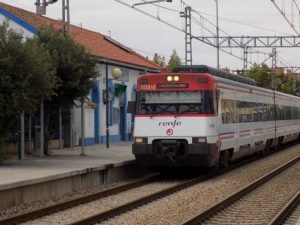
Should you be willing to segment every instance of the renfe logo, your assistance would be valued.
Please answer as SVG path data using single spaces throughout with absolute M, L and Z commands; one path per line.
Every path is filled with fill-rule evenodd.
M 180 126 L 182 122 L 181 121 L 177 121 L 176 118 L 174 121 L 170 121 L 166 122 L 168 121 L 161 122 L 160 121 L 158 125 L 164 127 L 170 127 L 175 128 L 176 126 Z
M 166 134 L 170 136 L 173 135 L 173 129 L 168 129 L 166 132 Z

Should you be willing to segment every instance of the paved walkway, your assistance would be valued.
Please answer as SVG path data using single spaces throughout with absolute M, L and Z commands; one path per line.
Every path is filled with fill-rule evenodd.
M 6 189 L 27 184 L 34 182 L 52 179 L 59 177 L 63 177 L 72 175 L 84 170 L 91 170 L 107 166 L 110 164 L 119 165 L 135 159 L 131 152 L 131 142 L 120 142 L 118 143 L 111 143 L 109 149 L 107 149 L 105 144 L 101 144 L 92 146 L 85 147 L 86 156 L 80 156 L 81 149 L 79 146 L 72 149 L 52 150 L 50 152 L 51 156 L 35 157 L 29 156 L 24 160 L 9 160 L 0 165 L 0 190 Z

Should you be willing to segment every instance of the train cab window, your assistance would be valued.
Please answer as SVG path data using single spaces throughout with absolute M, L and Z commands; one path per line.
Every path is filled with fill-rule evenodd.
M 147 92 L 139 92 L 137 98 L 137 113 L 140 114 L 213 114 L 214 112 L 213 92 L 211 91 L 152 91 Z

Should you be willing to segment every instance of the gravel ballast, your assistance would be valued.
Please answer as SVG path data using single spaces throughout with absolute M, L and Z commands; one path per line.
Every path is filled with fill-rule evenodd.
M 139 224 L 168 225 L 179 224 L 196 215 L 197 213 L 206 209 L 242 188 L 257 179 L 271 171 L 300 154 L 300 150 L 298 146 L 295 146 L 270 156 L 254 162 L 215 178 L 203 182 L 199 184 L 157 201 L 140 208 L 107 221 L 103 223 L 116 225 L 123 224 Z
M 222 175 L 200 183 L 194 186 L 132 211 L 104 222 L 104 224 L 177 224 L 186 220 L 198 212 L 207 208 L 246 185 L 300 154 L 300 149 L 296 146 L 290 148 L 232 171 Z M 26 223 L 27 224 L 67 224 L 126 203 L 137 199 L 141 197 L 167 188 L 177 184 L 181 181 L 158 182 L 124 192 L 114 196 L 109 197 L 67 210 Z M 21 213 L 25 206 L 0 214 L 1 215 L 12 216 L 16 210 Z M 57 201 L 65 201 L 71 197 L 67 196 L 66 198 L 61 198 Z M 44 207 L 46 203 L 40 202 L 40 207 Z M 32 209 L 38 205 L 29 205 L 28 207 Z M 87 195 L 89 191 L 79 194 L 82 195 Z M 76 196 L 72 194 L 72 199 Z

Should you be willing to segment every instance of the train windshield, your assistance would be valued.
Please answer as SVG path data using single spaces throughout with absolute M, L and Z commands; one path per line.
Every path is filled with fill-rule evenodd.
M 170 91 L 148 92 L 138 92 L 137 101 L 138 101 L 137 108 L 137 114 L 210 114 L 214 112 L 213 108 L 213 91 Z

